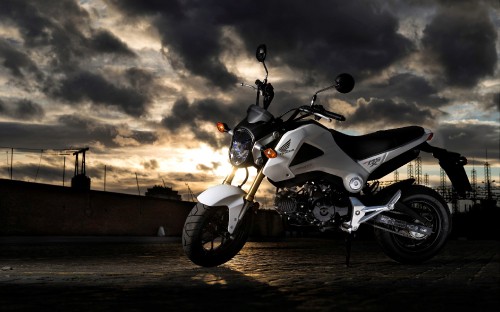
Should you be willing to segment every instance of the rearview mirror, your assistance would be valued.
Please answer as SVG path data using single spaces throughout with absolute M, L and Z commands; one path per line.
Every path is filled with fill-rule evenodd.
M 354 87 L 355 82 L 353 77 L 349 74 L 347 73 L 343 73 L 339 75 L 338 75 L 335 80 L 335 87 L 339 93 L 349 93 Z
M 264 62 L 265 58 L 266 60 L 267 49 L 265 44 L 262 44 L 258 46 L 256 52 L 256 59 L 260 62 Z

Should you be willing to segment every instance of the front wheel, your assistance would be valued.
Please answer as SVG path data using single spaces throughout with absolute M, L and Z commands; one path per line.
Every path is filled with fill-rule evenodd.
M 400 201 L 419 215 L 426 221 L 424 225 L 432 228 L 432 233 L 425 235 L 407 230 L 403 231 L 397 228 L 388 228 L 387 230 L 375 228 L 375 237 L 385 253 L 391 258 L 401 263 L 414 264 L 423 262 L 435 256 L 444 246 L 451 229 L 451 215 L 446 203 L 438 193 L 426 187 L 418 185 L 413 185 L 407 190 L 403 192 Z M 422 223 L 413 217 L 394 210 L 384 214 L 409 223 L 413 223 L 417 224 Z
M 209 267 L 217 266 L 231 260 L 241 249 L 244 245 L 248 237 L 250 231 L 252 218 L 251 210 L 249 210 L 240 222 L 239 225 L 231 237 L 227 231 L 229 214 L 227 207 L 220 206 L 214 207 L 208 206 L 198 203 L 193 208 L 185 221 L 182 238 L 184 252 L 192 262 L 200 266 Z

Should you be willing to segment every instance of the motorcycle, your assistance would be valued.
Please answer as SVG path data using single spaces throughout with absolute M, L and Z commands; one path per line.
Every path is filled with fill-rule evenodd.
M 276 189 L 274 207 L 290 226 L 301 227 L 314 227 L 321 231 L 336 230 L 347 234 L 347 250 L 346 263 L 349 263 L 351 237 L 363 223 L 373 227 L 376 240 L 387 256 L 400 263 L 411 264 L 421 263 L 432 258 L 443 248 L 452 228 L 451 214 L 446 202 L 439 193 L 427 187 L 415 184 L 415 179 L 401 180 L 381 189 L 377 180 L 418 157 L 421 151 L 433 154 L 450 179 L 456 192 L 462 197 L 472 189 L 464 169 L 467 159 L 459 154 L 428 144 L 434 133 L 417 125 L 385 130 L 358 136 L 348 135 L 326 127 L 317 121 L 321 119 L 329 121 L 346 121 L 343 115 L 329 111 L 315 102 L 319 93 L 335 88 L 339 93 L 349 93 L 356 83 L 351 75 L 344 73 L 337 76 L 334 84 L 314 93 L 310 104 L 291 109 L 277 118 L 267 110 L 274 96 L 274 88 L 268 80 L 268 71 L 265 61 L 267 53 L 266 45 L 262 44 L 257 47 L 256 57 L 265 69 L 264 81 L 256 80 L 255 86 L 243 83 L 239 85 L 257 90 L 256 103 L 249 106 L 246 117 L 231 130 L 226 123 L 217 123 L 218 130 L 232 136 L 229 153 L 232 170 L 221 184 L 208 188 L 197 197 L 198 202 L 191 210 L 184 224 L 182 239 L 184 252 L 193 263 L 207 267 L 218 266 L 232 259 L 243 247 L 249 235 L 253 216 L 259 207 L 259 203 L 255 201 L 255 195 L 265 176 Z M 242 189 L 248 177 L 248 167 L 256 167 L 256 175 L 247 192 Z M 246 177 L 241 185 L 231 185 L 238 169 L 246 169 Z

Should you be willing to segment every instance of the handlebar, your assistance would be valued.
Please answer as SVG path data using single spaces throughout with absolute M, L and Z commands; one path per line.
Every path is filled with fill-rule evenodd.
M 347 119 L 343 115 L 328 111 L 321 105 L 314 104 L 316 98 L 317 92 L 313 97 L 310 106 L 302 106 L 295 110 L 296 113 L 289 119 L 294 119 L 299 111 L 305 112 L 310 115 L 314 115 L 318 118 L 322 118 L 326 119 L 330 121 L 335 120 L 340 121 L 344 121 Z M 238 83 L 238 85 L 246 87 L 251 88 L 257 91 L 256 105 L 259 106 L 259 95 L 263 95 L 263 108 L 267 110 L 274 96 L 274 89 L 270 82 L 264 81 L 256 80 L 254 86 L 244 83 Z
M 330 121 L 333 119 L 339 121 L 344 121 L 347 119 L 343 115 L 331 112 L 327 110 L 321 105 L 314 105 L 312 106 L 303 106 L 299 108 L 299 110 L 307 113 L 312 114 L 318 117 L 326 119 Z

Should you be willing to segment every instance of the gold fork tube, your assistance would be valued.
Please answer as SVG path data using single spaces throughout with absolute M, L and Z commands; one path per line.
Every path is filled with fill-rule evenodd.
M 226 184 L 231 185 L 232 182 L 236 173 L 236 171 L 239 169 L 235 166 L 233 166 L 232 169 L 231 173 L 227 176 L 223 182 L 223 184 Z
M 265 176 L 263 173 L 263 168 L 261 168 L 258 172 L 256 177 L 251 186 L 246 196 L 245 195 L 245 200 L 252 202 L 254 199 L 256 193 L 262 181 Z

